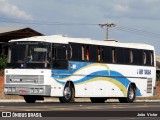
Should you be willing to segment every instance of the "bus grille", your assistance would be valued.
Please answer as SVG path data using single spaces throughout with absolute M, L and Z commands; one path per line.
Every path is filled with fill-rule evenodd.
M 21 83 L 24 84 L 22 83 L 27 84 L 44 84 L 44 76 L 42 75 L 6 75 L 6 83 Z
M 152 78 L 148 78 L 147 81 L 147 93 L 152 93 Z

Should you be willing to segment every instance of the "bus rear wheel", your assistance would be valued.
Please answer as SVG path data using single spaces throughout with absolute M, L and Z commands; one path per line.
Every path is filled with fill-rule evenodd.
M 136 90 L 134 86 L 132 85 L 130 85 L 128 89 L 127 97 L 125 98 L 119 98 L 120 103 L 131 103 L 135 100 L 136 96 Z
M 65 85 L 63 93 L 63 97 L 60 97 L 59 100 L 61 103 L 68 103 L 72 101 L 74 97 L 74 90 L 72 86 L 73 85 L 68 84 L 66 85 Z
M 108 98 L 100 97 L 94 97 L 90 98 L 91 102 L 94 103 L 104 103 L 107 99 Z
M 36 97 L 34 96 L 28 95 L 30 96 L 26 95 L 28 96 L 24 96 L 24 101 L 25 99 L 26 103 L 35 103 L 36 101 Z

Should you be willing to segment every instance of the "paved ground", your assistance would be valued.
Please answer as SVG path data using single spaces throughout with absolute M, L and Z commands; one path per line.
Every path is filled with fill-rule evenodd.
M 38 102 L 33 104 L 29 104 L 24 102 L 7 102 L 5 103 L 1 102 L 0 105 L 0 110 L 1 112 L 6 111 L 160 111 L 160 102 L 137 102 L 128 104 L 124 103 L 114 102 L 100 103 L 96 103 L 82 102 L 70 103 L 64 104 L 56 102 Z
M 145 100 L 137 101 L 133 103 L 128 104 L 124 103 L 120 103 L 116 100 L 110 100 L 105 103 L 100 103 L 94 104 L 96 103 L 91 103 L 89 99 L 78 99 L 73 103 L 69 103 L 65 104 L 59 103 L 58 99 L 45 99 L 44 103 L 42 101 L 31 104 L 25 103 L 23 99 L 14 99 L 16 100 L 8 99 L 1 99 L 0 102 L 0 114 L 1 116 L 2 112 L 21 113 L 30 112 L 32 113 L 37 112 L 42 114 L 42 117 L 58 117 L 57 120 L 61 120 L 60 116 L 62 119 L 72 117 L 87 117 L 87 120 L 88 120 L 89 117 L 94 117 L 94 118 L 90 120 L 95 120 L 95 118 L 99 118 L 97 119 L 100 120 L 104 117 L 110 117 L 107 119 L 114 120 L 122 120 L 120 119 L 129 120 L 129 119 L 136 120 L 141 120 L 152 119 L 156 120 L 160 115 L 160 102 L 159 100 L 153 101 Z M 78 120 L 78 118 L 75 119 Z

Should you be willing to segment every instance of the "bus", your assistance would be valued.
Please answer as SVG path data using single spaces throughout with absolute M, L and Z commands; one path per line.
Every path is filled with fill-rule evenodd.
M 155 95 L 156 83 L 156 70 L 155 51 L 153 46 L 145 44 L 135 43 L 121 43 L 117 41 L 113 40 L 112 41 L 94 40 L 87 38 L 73 38 L 61 35 L 52 35 L 50 36 L 39 36 L 33 37 L 14 40 L 9 41 L 8 46 L 7 68 L 5 70 L 5 74 L 4 93 L 7 95 L 18 95 L 23 96 L 26 103 L 34 103 L 38 100 L 44 100 L 44 97 L 52 97 L 59 98 L 60 103 L 68 103 L 74 100 L 74 98 L 90 98 L 91 102 L 96 103 L 104 103 L 108 99 L 112 98 L 117 99 L 122 103 L 132 103 L 138 97 L 147 97 Z

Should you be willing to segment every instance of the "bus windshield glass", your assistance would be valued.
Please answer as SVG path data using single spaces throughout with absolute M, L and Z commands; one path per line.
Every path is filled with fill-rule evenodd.
M 28 43 L 24 43 L 22 42 L 21 44 L 17 42 L 17 43 L 12 44 L 9 46 L 8 57 L 7 63 L 10 64 L 15 64 L 22 63 L 26 64 L 33 63 L 49 63 L 49 46 L 48 44 L 44 44 L 40 43 L 37 42 L 37 44 L 30 42 L 27 44 Z
M 47 60 L 47 47 L 45 46 L 37 46 L 29 45 L 28 48 L 27 52 L 26 50 L 26 55 L 27 55 L 25 60 L 26 60 L 27 63 L 34 62 L 34 63 L 41 62 L 46 62 Z

